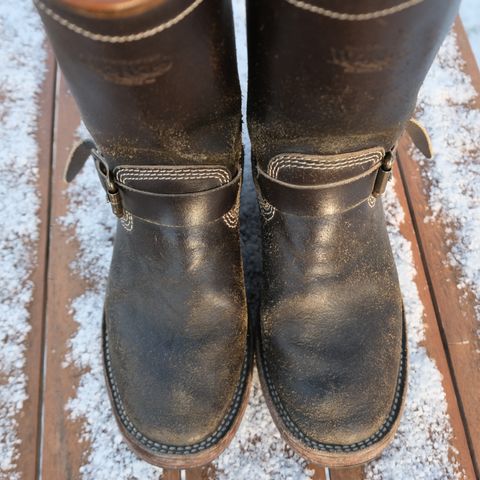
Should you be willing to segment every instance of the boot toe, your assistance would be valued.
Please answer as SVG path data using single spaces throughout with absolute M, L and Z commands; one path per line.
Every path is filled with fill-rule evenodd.
M 363 306 L 355 305 L 356 314 L 345 318 L 342 311 L 336 315 L 323 308 L 323 312 L 328 318 L 318 320 L 320 309 L 315 313 L 305 307 L 315 305 L 315 300 L 300 300 L 296 306 L 297 318 L 303 318 L 302 326 L 291 317 L 293 299 L 286 302 L 279 302 L 273 311 L 265 315 L 266 324 L 273 328 L 269 335 L 263 335 L 265 342 L 262 349 L 262 363 L 264 378 L 278 418 L 287 432 L 309 448 L 322 451 L 348 452 L 369 447 L 383 438 L 394 428 L 402 403 L 406 371 L 405 330 L 401 328 L 402 309 L 394 308 L 389 301 L 372 311 L 372 303 L 363 301 Z M 377 318 L 374 328 L 368 328 L 364 318 L 375 314 Z M 310 328 L 313 320 L 316 329 Z

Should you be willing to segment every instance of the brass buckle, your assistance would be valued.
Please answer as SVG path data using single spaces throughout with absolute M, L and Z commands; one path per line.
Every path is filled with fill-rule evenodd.
M 386 153 L 381 165 L 378 171 L 373 189 L 372 195 L 376 198 L 384 194 L 389 180 L 391 179 L 392 171 L 393 164 L 395 159 L 395 155 L 393 150 Z
M 105 181 L 105 187 L 107 196 L 107 200 L 110 204 L 112 209 L 113 214 L 119 218 L 123 218 L 124 212 L 121 197 L 114 178 L 113 172 L 109 169 L 107 164 L 101 155 L 98 151 L 93 151 L 96 161 L 98 169 Z

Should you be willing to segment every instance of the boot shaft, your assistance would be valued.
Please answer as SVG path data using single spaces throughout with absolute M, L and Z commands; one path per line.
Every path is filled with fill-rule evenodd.
M 92 10 L 87 11 L 73 8 L 58 0 L 39 0 L 37 4 L 60 66 L 80 109 L 83 119 L 97 146 L 113 167 L 122 159 L 132 164 L 223 164 L 233 172 L 240 156 L 241 99 L 236 64 L 231 7 L 229 1 L 195 0 L 140 1 L 132 11 Z M 95 7 L 99 2 L 88 2 L 84 5 Z M 82 3 L 69 0 L 69 5 Z
M 248 119 L 254 154 L 261 161 L 267 161 L 275 155 L 300 148 L 307 154 L 332 154 L 362 150 L 366 148 L 381 147 L 388 151 L 402 132 L 415 107 L 417 94 L 436 53 L 458 9 L 458 0 L 425 0 L 417 4 L 395 0 L 374 0 L 361 2 L 350 0 L 340 2 L 312 0 L 307 3 L 294 0 L 248 0 L 249 86 Z M 348 19 L 320 9 L 322 7 L 352 14 Z M 411 4 L 411 6 L 395 13 L 384 9 Z M 376 12 L 369 21 L 358 15 L 362 12 Z

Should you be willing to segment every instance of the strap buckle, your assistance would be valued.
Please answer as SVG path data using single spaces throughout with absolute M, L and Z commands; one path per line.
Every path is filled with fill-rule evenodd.
M 96 148 L 95 143 L 88 139 L 76 144 L 70 154 L 66 167 L 64 177 L 67 182 L 71 182 L 80 171 L 90 156 L 93 155 L 97 172 L 107 195 L 107 201 L 111 204 L 112 212 L 119 218 L 123 217 L 124 213 L 121 197 L 116 184 L 113 173 L 109 168 L 107 163 L 101 154 Z
M 110 204 L 113 214 L 119 218 L 123 218 L 124 212 L 123 205 L 119 191 L 117 187 L 113 173 L 109 168 L 104 158 L 95 148 L 92 152 L 95 162 L 96 167 L 106 191 L 107 200 Z
M 384 159 L 383 159 L 377 174 L 372 192 L 372 196 L 376 198 L 384 194 L 389 180 L 391 179 L 392 173 L 392 169 L 395 158 L 395 155 L 393 150 L 386 152 Z

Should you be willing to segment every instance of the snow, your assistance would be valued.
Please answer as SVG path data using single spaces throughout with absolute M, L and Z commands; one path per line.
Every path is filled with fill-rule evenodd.
M 26 341 L 30 328 L 28 308 L 32 300 L 34 287 L 30 278 L 36 263 L 36 249 L 39 232 L 39 221 L 36 215 L 41 201 L 35 188 L 38 177 L 38 149 L 35 136 L 38 117 L 37 99 L 44 77 L 45 52 L 43 47 L 44 35 L 38 18 L 30 1 L 23 0 L 16 2 L 0 2 L 0 51 L 2 55 L 0 70 L 0 232 L 0 442 L 1 449 L 0 462 L 0 479 L 17 480 L 16 468 L 21 440 L 18 435 L 18 417 L 27 398 L 27 379 L 24 371 L 26 359 Z
M 460 7 L 460 15 L 464 26 L 469 38 L 470 43 L 476 57 L 478 63 L 480 66 L 480 2 L 477 0 L 462 0 Z
M 434 147 L 435 155 L 431 160 L 424 160 L 418 151 L 414 151 L 414 158 L 422 164 L 422 173 L 430 185 L 428 192 L 431 217 L 426 221 L 441 221 L 445 226 L 446 231 L 451 233 L 449 262 L 458 269 L 461 279 L 458 286 L 464 293 L 468 290 L 472 291 L 476 298 L 477 317 L 480 321 L 480 164 L 478 160 L 480 153 L 480 110 L 469 108 L 470 104 L 478 97 L 469 77 L 462 72 L 463 62 L 459 54 L 455 35 L 451 33 L 442 46 L 435 62 L 419 94 L 418 119 L 428 126 Z
M 434 362 L 429 356 L 424 345 L 425 335 L 423 319 L 424 310 L 415 281 L 416 273 L 410 242 L 399 232 L 404 219 L 404 213 L 395 196 L 393 185 L 389 185 L 384 200 L 387 216 L 388 230 L 399 275 L 405 307 L 406 319 L 408 327 L 409 373 L 406 405 L 398 432 L 392 443 L 385 451 L 380 459 L 367 465 L 367 479 L 380 480 L 404 478 L 436 480 L 465 478 L 449 444 L 453 434 L 448 415 L 445 394 L 442 384 L 442 377 Z

